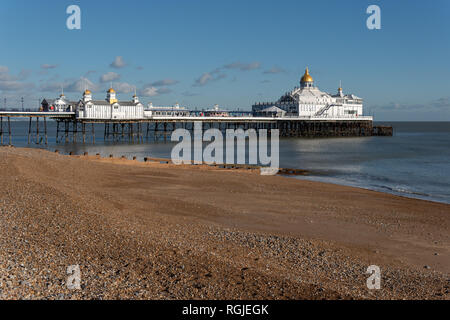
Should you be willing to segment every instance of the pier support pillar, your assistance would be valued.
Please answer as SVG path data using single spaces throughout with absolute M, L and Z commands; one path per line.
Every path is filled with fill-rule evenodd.
M 44 133 L 45 141 L 45 145 L 48 145 L 47 130 L 46 117 L 44 117 Z
M 10 121 L 10 117 L 8 117 L 8 127 L 9 141 L 9 145 L 13 144 L 12 143 L 11 130 Z
M 95 127 L 94 125 L 96 124 L 92 123 L 92 143 L 95 144 Z

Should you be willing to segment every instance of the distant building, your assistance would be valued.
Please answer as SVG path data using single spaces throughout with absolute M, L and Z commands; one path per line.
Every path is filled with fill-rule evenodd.
M 285 111 L 285 115 L 277 111 L 276 116 L 281 116 L 308 117 L 312 118 L 316 117 L 333 118 L 349 118 L 363 116 L 363 100 L 352 94 L 344 95 L 341 85 L 338 89 L 337 94 L 333 95 L 321 91 L 314 85 L 314 81 L 309 72 L 307 67 L 300 81 L 300 86 L 282 96 L 277 102 L 260 102 L 253 105 L 252 110 L 254 116 L 262 116 L 271 110 L 276 111 L 271 108 L 278 108 Z
M 228 111 L 224 110 L 220 110 L 219 105 L 217 104 L 211 109 L 209 109 L 203 112 L 203 116 L 210 117 L 229 117 L 230 115 Z
M 182 107 L 177 103 L 173 106 L 155 106 L 154 107 L 152 103 L 149 103 L 147 107 L 147 108 L 144 109 L 144 113 L 145 117 L 164 116 L 189 116 L 191 112 L 184 107 Z
M 41 111 L 58 112 L 72 112 L 74 111 L 77 104 L 77 102 L 75 101 L 71 101 L 67 100 L 63 92 L 58 98 L 54 99 L 46 99 L 45 97 L 41 103 Z
M 286 111 L 275 106 L 273 106 L 260 110 L 254 111 L 254 113 L 253 115 L 257 117 L 283 117 L 285 116 L 287 112 Z

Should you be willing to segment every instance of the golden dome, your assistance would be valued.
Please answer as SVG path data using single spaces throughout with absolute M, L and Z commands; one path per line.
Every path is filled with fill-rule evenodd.
M 115 93 L 115 90 L 112 88 L 111 87 L 108 91 L 108 93 Z
M 90 94 L 91 94 L 91 91 L 88 89 L 86 89 L 84 93 L 85 95 Z
M 308 82 L 313 82 L 313 78 L 310 76 L 308 68 L 306 68 L 305 73 L 301 79 L 302 84 L 303 83 Z

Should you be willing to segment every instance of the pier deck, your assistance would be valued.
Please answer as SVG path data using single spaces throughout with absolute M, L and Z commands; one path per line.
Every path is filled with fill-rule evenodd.
M 30 143 L 32 134 L 35 129 L 36 143 L 48 143 L 47 130 L 47 118 L 57 121 L 56 142 L 77 142 L 78 135 L 82 135 L 80 142 L 86 143 L 87 134 L 91 135 L 92 143 L 95 143 L 95 124 L 104 124 L 104 140 L 116 140 L 127 139 L 140 142 L 151 134 L 167 134 L 178 128 L 193 130 L 195 122 L 201 122 L 203 131 L 213 127 L 220 130 L 241 128 L 245 130 L 252 129 L 256 130 L 265 129 L 270 133 L 275 129 L 279 130 L 280 137 L 327 137 L 360 136 L 371 136 L 375 135 L 386 136 L 392 135 L 392 127 L 380 127 L 374 126 L 372 117 L 333 118 L 317 117 L 262 117 L 240 116 L 217 117 L 197 116 L 159 116 L 146 118 L 126 119 L 107 119 L 77 118 L 75 112 L 50 112 L 0 111 L 0 134 L 1 144 L 3 144 L 4 134 L 3 118 L 7 118 L 7 130 L 9 145 L 12 141 L 11 118 L 29 118 L 28 143 Z M 44 125 L 42 135 L 40 137 L 39 119 L 43 119 Z M 91 124 L 91 129 L 87 131 L 85 126 Z M 33 130 L 33 119 L 35 118 L 35 125 Z

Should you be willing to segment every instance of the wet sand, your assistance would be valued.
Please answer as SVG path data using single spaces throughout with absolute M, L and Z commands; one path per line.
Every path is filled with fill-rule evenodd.
M 0 251 L 0 298 L 7 299 L 311 299 L 449 299 L 450 273 L 450 205 L 406 198 L 367 190 L 277 176 L 260 176 L 258 170 L 223 169 L 206 166 L 159 164 L 120 159 L 99 159 L 94 156 L 65 156 L 43 150 L 3 147 L 0 151 Z M 381 290 L 369 290 L 366 285 L 368 265 L 379 265 L 382 276 Z M 71 290 L 66 287 L 68 265 L 79 265 L 81 270 L 81 290 Z

